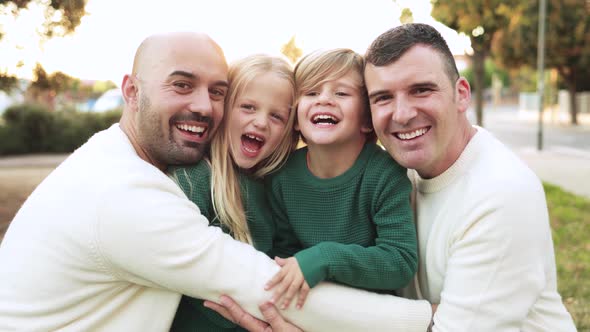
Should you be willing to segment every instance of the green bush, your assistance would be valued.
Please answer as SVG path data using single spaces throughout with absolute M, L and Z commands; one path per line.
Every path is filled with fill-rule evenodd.
M 11 106 L 3 113 L 4 125 L 0 126 L 0 155 L 34 153 L 67 153 L 73 151 L 85 142 L 95 133 L 106 128 L 119 121 L 121 114 L 120 110 L 102 113 L 92 113 L 78 112 L 74 110 L 65 110 L 52 112 L 39 105 L 24 105 Z

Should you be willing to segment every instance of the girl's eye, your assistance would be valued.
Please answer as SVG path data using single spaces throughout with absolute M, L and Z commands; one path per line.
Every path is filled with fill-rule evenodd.
M 348 96 L 349 94 L 345 92 L 341 92 L 342 91 L 334 93 L 338 96 Z
M 254 105 L 250 104 L 241 104 L 240 107 L 241 108 L 245 110 L 254 111 L 255 109 Z
M 307 92 L 303 95 L 308 96 L 317 96 L 318 94 L 318 93 L 314 91 L 311 91 Z

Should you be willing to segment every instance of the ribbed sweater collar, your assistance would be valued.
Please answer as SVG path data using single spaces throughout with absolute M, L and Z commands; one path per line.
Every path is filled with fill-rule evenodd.
M 306 157 L 307 151 L 307 147 L 303 148 L 304 150 L 299 154 L 298 158 L 299 158 L 298 162 L 302 175 L 301 179 L 307 183 L 307 184 L 317 188 L 323 188 L 327 189 L 335 187 L 346 187 L 354 182 L 351 180 L 360 174 L 365 168 L 368 161 L 377 148 L 377 146 L 373 143 L 366 143 L 352 166 L 341 175 L 331 178 L 323 179 L 325 178 L 319 178 L 312 174 L 307 165 Z
M 480 151 L 479 147 L 487 134 L 487 133 L 482 127 L 474 126 L 477 130 L 476 134 L 471 139 L 455 163 L 439 176 L 429 179 L 425 179 L 419 176 L 416 171 L 412 171 L 414 178 L 414 182 L 418 191 L 422 193 L 433 193 L 444 189 L 448 186 L 456 181 L 461 176 L 469 171 L 470 167 Z

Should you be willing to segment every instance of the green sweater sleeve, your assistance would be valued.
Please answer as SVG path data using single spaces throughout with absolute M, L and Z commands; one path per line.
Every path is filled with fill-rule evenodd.
M 372 220 L 375 226 L 376 233 L 375 244 L 371 246 L 363 246 L 356 244 L 346 244 L 328 241 L 319 243 L 295 254 L 307 282 L 312 287 L 324 280 L 332 280 L 355 287 L 369 289 L 392 290 L 404 287 L 411 281 L 417 269 L 417 241 L 410 200 L 411 184 L 407 178 L 405 169 L 397 165 L 382 169 L 373 178 L 378 179 L 375 188 L 369 188 Z

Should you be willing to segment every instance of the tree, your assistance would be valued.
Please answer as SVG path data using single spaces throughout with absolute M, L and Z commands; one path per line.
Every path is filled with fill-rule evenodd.
M 577 124 L 578 111 L 575 99 L 576 92 L 590 89 L 590 1 L 580 0 L 548 0 L 546 31 L 546 50 L 545 63 L 547 68 L 555 68 L 558 72 L 570 95 L 570 104 L 571 124 Z M 527 3 L 521 12 L 511 16 L 510 23 L 505 30 L 500 33 L 493 46 L 493 51 L 496 57 L 507 67 L 514 68 L 525 65 L 535 67 L 537 58 L 538 14 L 538 1 L 532 1 Z
M 41 27 L 36 28 L 42 39 L 46 39 L 58 36 L 64 36 L 73 33 L 81 22 L 81 18 L 86 14 L 85 10 L 86 0 L 0 0 L 0 15 L 10 15 L 17 16 L 21 10 L 25 9 L 32 3 L 40 5 L 45 8 L 45 20 L 41 23 Z M 17 81 L 16 77 L 4 73 L 0 73 L 0 90 L 9 91 L 15 86 Z M 6 33 L 0 24 L 0 40 Z
M 34 73 L 34 78 L 27 90 L 26 96 L 29 101 L 44 105 L 53 111 L 54 105 L 54 100 L 57 95 L 67 92 L 74 92 L 78 90 L 80 85 L 80 80 L 58 71 L 48 75 L 42 66 L 38 62 L 33 71 Z
M 404 24 L 409 23 L 413 23 L 414 21 L 413 14 L 410 8 L 403 8 L 400 15 L 400 23 Z
M 476 120 L 478 125 L 483 126 L 483 98 L 485 67 L 485 60 L 490 53 L 492 42 L 497 32 L 504 28 L 508 22 L 508 18 L 512 13 L 523 5 L 520 1 L 492 0 L 432 0 L 433 7 L 431 12 L 432 17 L 456 31 L 464 33 L 469 36 L 473 50 L 472 61 L 474 80 L 474 86 L 476 109 Z
M 0 13 L 5 14 L 9 11 L 14 16 L 18 15 L 20 11 L 28 7 L 30 3 L 35 3 L 41 5 L 45 8 L 45 20 L 42 24 L 42 29 L 37 30 L 42 36 L 50 38 L 56 36 L 63 36 L 74 32 L 81 22 L 81 18 L 86 14 L 85 10 L 86 0 L 0 0 Z M 0 38 L 3 36 L 0 33 Z
M 295 36 L 292 36 L 288 42 L 281 47 L 281 52 L 294 64 L 296 63 L 298 59 L 302 56 L 302 50 L 296 45 Z

